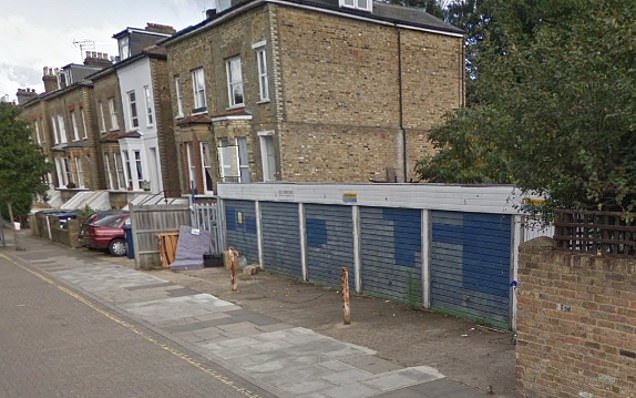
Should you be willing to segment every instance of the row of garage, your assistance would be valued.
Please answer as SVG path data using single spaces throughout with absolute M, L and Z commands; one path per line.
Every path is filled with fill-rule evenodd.
M 514 296 L 511 287 L 515 276 L 516 248 L 521 238 L 521 228 L 514 204 L 514 189 L 510 187 L 472 187 L 409 185 L 350 185 L 253 184 L 239 188 L 221 185 L 219 189 L 220 204 L 223 208 L 227 244 L 237 248 L 250 263 L 260 263 L 264 269 L 314 283 L 339 286 L 342 266 L 347 266 L 351 269 L 350 288 L 356 292 L 424 306 L 435 310 L 475 319 L 501 327 L 513 328 Z M 433 206 L 429 203 L 445 197 L 450 199 Z M 400 194 L 404 190 L 400 200 L 390 200 Z M 425 200 L 425 195 L 434 196 Z

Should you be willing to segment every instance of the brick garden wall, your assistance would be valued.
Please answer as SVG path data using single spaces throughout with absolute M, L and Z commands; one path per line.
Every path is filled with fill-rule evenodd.
M 636 398 L 636 259 L 630 259 L 584 255 L 552 249 L 552 240 L 548 238 L 539 238 L 522 245 L 520 252 L 517 330 L 516 368 L 518 396 L 526 398 L 580 397 L 585 398 Z

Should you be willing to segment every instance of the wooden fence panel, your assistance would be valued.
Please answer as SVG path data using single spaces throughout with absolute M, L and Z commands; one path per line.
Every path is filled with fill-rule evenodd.
M 557 247 L 570 250 L 602 255 L 636 256 L 636 221 L 625 219 L 623 214 L 619 212 L 609 212 L 563 209 L 556 209 L 554 213 L 555 217 L 555 239 Z
M 161 266 L 161 261 L 159 251 L 158 234 L 163 233 L 178 232 L 181 225 L 191 225 L 191 215 L 189 205 L 182 205 L 170 205 L 130 206 L 131 221 L 133 240 L 135 263 L 135 268 L 148 269 Z

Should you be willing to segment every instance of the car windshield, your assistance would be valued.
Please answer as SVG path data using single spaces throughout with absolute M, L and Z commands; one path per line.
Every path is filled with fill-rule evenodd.
M 119 227 L 121 223 L 127 219 L 129 215 L 116 214 L 118 215 L 113 215 L 105 217 L 92 224 L 98 226 L 113 227 Z

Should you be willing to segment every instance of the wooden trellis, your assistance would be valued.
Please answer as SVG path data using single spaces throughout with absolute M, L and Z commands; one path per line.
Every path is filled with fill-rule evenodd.
M 558 209 L 554 212 L 555 239 L 557 247 L 570 250 L 602 255 L 636 256 L 636 222 L 626 220 L 623 214 L 619 212 L 606 212 L 582 210 Z

